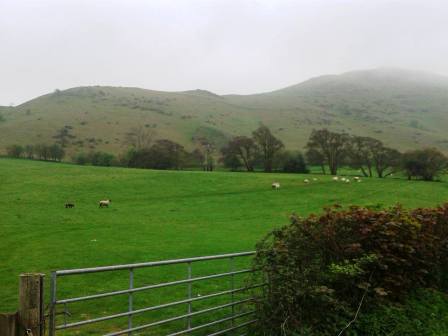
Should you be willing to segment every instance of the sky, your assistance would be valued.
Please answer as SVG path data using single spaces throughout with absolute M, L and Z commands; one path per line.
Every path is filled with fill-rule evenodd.
M 186 0 L 0 0 L 0 105 L 17 105 L 40 95 L 77 86 L 98 85 L 128 86 L 167 91 L 204 89 L 220 94 L 246 94 L 270 91 L 298 83 L 314 76 L 381 67 L 399 67 L 433 72 L 448 76 L 448 1 L 442 0 Z

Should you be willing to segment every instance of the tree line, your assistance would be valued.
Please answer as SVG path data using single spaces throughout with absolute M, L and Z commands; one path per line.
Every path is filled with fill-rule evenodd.
M 11 145 L 6 148 L 7 156 L 15 158 L 21 158 L 34 159 L 46 161 L 53 161 L 60 162 L 65 156 L 65 152 L 61 145 L 55 143 L 50 145 L 46 144 L 28 145 L 24 146 L 18 145 Z
M 197 168 L 207 171 L 213 171 L 216 167 L 216 157 L 220 156 L 218 163 L 233 171 L 244 170 L 248 172 L 259 170 L 266 172 L 280 171 L 294 173 L 309 173 L 308 165 L 320 167 L 323 174 L 336 175 L 341 167 L 349 167 L 357 170 L 365 177 L 376 176 L 382 178 L 398 173 L 403 173 L 408 179 L 417 178 L 432 181 L 447 170 L 448 160 L 445 155 L 435 148 L 418 149 L 402 153 L 385 145 L 382 141 L 370 137 L 350 135 L 343 132 L 335 132 L 325 129 L 313 130 L 307 142 L 304 155 L 299 151 L 286 150 L 282 141 L 273 135 L 267 126 L 261 125 L 249 136 L 235 136 L 218 150 L 210 141 L 202 140 L 193 151 L 189 152 L 181 145 L 171 140 L 165 139 L 155 140 L 155 130 L 140 127 L 132 129 L 127 135 L 125 143 L 129 149 L 119 156 L 100 151 L 82 152 L 75 155 L 72 159 L 76 164 L 90 164 L 100 166 L 118 166 L 154 169 L 176 169 Z M 60 161 L 66 156 L 62 144 L 56 143 L 51 145 L 12 145 L 7 148 L 7 156 L 43 160 Z
M 252 173 L 257 168 L 261 169 L 266 172 L 279 171 L 301 173 L 308 173 L 309 171 L 306 164 L 305 159 L 299 151 L 288 151 L 284 149 L 285 146 L 281 140 L 275 137 L 267 126 L 262 125 L 252 133 L 252 137 L 244 136 L 237 136 L 230 140 L 221 150 L 221 161 L 225 167 L 235 171 L 242 169 Z
M 348 166 L 359 171 L 366 177 L 371 177 L 375 175 L 380 178 L 386 177 L 396 173 L 401 172 L 409 179 L 416 178 L 420 178 L 424 180 L 433 180 L 441 174 L 445 172 L 448 167 L 448 160 L 446 156 L 436 148 L 428 148 L 409 151 L 402 153 L 395 149 L 386 146 L 379 140 L 371 137 L 355 136 L 344 133 L 332 132 L 326 129 L 313 130 L 308 141 L 306 155 L 309 164 L 320 166 L 324 175 L 326 172 L 325 167 L 329 168 L 330 174 L 336 175 L 340 166 Z

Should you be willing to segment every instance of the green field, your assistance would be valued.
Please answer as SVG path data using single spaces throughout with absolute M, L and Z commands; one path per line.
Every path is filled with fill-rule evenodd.
M 343 205 L 387 206 L 399 202 L 408 207 L 432 206 L 448 200 L 448 183 L 411 181 L 400 179 L 365 179 L 360 183 L 344 184 L 332 181 L 331 176 L 307 175 L 319 179 L 308 184 L 303 183 L 304 175 L 285 174 L 167 171 L 154 171 L 133 169 L 90 167 L 22 160 L 0 159 L 0 307 L 0 311 L 16 310 L 18 275 L 22 272 L 43 272 L 47 274 L 51 270 L 160 260 L 170 258 L 198 256 L 252 250 L 256 242 L 272 229 L 288 223 L 288 216 L 293 212 L 303 215 L 321 211 L 322 207 L 336 203 Z M 117 289 L 124 281 L 117 275 L 108 274 L 86 279 L 80 277 L 76 283 L 68 284 L 63 290 L 66 296 L 88 292 L 94 278 L 95 289 L 101 291 Z M 174 269 L 151 275 L 142 272 L 138 274 L 140 284 L 186 274 L 183 269 Z M 127 301 L 110 301 L 105 309 L 97 303 L 91 305 L 91 309 L 119 312 L 124 310 L 119 306 Z M 112 199 L 111 208 L 98 209 L 97 201 L 104 198 Z M 155 298 L 161 302 L 176 295 L 160 292 Z M 75 209 L 64 209 L 65 201 L 76 202 Z M 272 181 L 281 182 L 281 190 L 271 190 Z M 201 270 L 204 274 L 218 266 L 212 265 Z M 142 298 L 140 304 L 147 302 Z

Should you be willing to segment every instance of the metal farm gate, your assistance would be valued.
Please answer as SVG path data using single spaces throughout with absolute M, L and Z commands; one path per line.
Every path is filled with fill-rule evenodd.
M 249 261 L 255 252 L 247 252 L 133 264 L 55 271 L 51 273 L 50 296 L 49 336 L 72 335 L 71 331 L 77 335 L 104 335 L 108 336 L 125 335 L 164 335 L 168 336 L 185 335 L 244 335 L 252 324 L 256 322 L 253 291 L 262 287 L 264 283 L 248 284 L 247 279 L 254 272 Z M 70 288 L 68 292 L 84 292 L 88 289 L 99 287 L 102 281 L 107 281 L 113 273 L 115 281 L 120 283 L 120 288 L 76 297 L 62 298 L 64 292 L 60 287 L 67 280 L 62 278 L 73 278 L 76 284 Z M 149 271 L 154 269 L 167 278 L 167 282 L 147 283 L 148 275 L 137 273 L 143 270 Z M 103 305 L 100 301 L 112 297 L 122 300 L 114 306 L 119 313 L 104 312 L 108 307 L 107 303 Z M 203 267 L 205 274 L 196 275 L 201 267 L 216 260 L 221 270 L 211 273 L 209 267 Z M 151 293 L 156 290 L 165 290 L 170 287 L 170 294 L 159 294 L 157 302 L 151 302 Z M 205 286 L 203 295 L 193 293 L 192 286 Z M 98 274 L 99 278 L 91 283 L 87 276 L 91 274 Z M 89 314 L 84 311 L 89 307 L 96 307 L 95 313 Z M 181 267 L 176 272 L 166 271 L 166 267 Z M 136 294 L 144 296 L 139 305 L 136 305 Z M 97 310 L 103 310 L 104 316 Z M 193 305 L 200 305 L 197 310 Z M 109 323 L 104 327 L 101 323 Z M 148 313 L 157 315 L 147 316 Z M 111 325 L 110 320 L 115 320 Z

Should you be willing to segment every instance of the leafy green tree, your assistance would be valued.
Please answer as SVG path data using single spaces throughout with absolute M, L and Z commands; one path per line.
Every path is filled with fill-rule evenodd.
M 438 150 L 434 148 L 428 148 L 419 150 L 409 151 L 403 154 L 402 165 L 404 171 L 409 180 L 413 177 L 418 178 L 422 178 L 423 180 L 432 181 L 446 171 L 448 166 L 448 160 L 446 156 Z
M 297 152 L 299 153 L 288 153 L 287 156 L 286 160 L 284 160 L 283 165 L 283 170 L 284 172 L 293 173 L 309 173 L 309 169 L 308 169 L 304 158 L 302 154 L 303 153 Z
M 149 149 L 135 150 L 129 153 L 130 156 L 128 164 L 130 167 L 134 167 L 156 169 L 181 169 L 186 161 L 188 154 L 185 150 L 184 147 L 172 141 L 164 139 L 165 140 L 157 140 Z
M 312 151 L 315 155 L 319 155 L 324 158 L 329 167 L 331 175 L 336 175 L 340 165 L 346 157 L 350 141 L 350 137 L 345 133 L 340 133 L 332 132 L 326 129 L 319 130 L 313 130 L 310 136 L 306 147 L 308 151 Z
M 86 153 L 82 152 L 77 154 L 73 157 L 73 161 L 77 164 L 82 165 L 84 165 L 88 163 L 88 155 Z
M 277 139 L 271 132 L 269 128 L 263 125 L 261 125 L 258 129 L 253 132 L 253 138 L 259 149 L 261 153 L 263 166 L 265 172 L 272 172 L 274 161 L 276 156 L 284 146 L 281 140 Z
M 65 152 L 61 146 L 57 144 L 52 144 L 54 145 L 48 146 L 49 158 L 54 161 L 61 161 L 65 155 Z
M 382 143 L 372 146 L 371 148 L 373 165 L 376 171 L 378 177 L 382 178 L 390 175 L 400 169 L 401 159 L 401 153 L 394 149 L 386 147 Z
M 375 170 L 379 178 L 385 177 L 397 171 L 400 167 L 401 153 L 394 149 L 386 147 L 381 141 L 373 138 L 367 137 L 353 136 L 350 140 L 350 146 L 348 152 L 348 164 L 353 168 L 360 169 L 365 177 L 372 177 Z
M 244 136 L 238 136 L 229 141 L 229 143 L 220 150 L 223 156 L 223 162 L 227 163 L 227 166 L 231 166 L 234 168 L 238 166 L 244 166 L 247 171 L 254 171 L 254 163 L 256 158 L 257 152 L 257 146 L 252 138 Z M 241 162 L 237 165 L 237 161 Z
M 116 164 L 116 159 L 114 155 L 109 153 L 98 151 L 96 152 L 92 152 L 87 155 L 87 161 L 91 163 L 92 165 L 97 166 L 103 166 L 107 167 L 112 166 Z
M 35 145 L 35 153 L 38 159 L 46 161 L 47 160 L 51 157 L 50 156 L 49 146 L 45 144 L 37 144 L 39 145 Z
M 224 153 L 220 160 L 223 163 L 224 167 L 228 168 L 232 171 L 238 171 L 242 166 L 242 164 L 240 160 L 235 154 L 231 153 Z
M 353 136 L 350 142 L 350 148 L 348 152 L 348 162 L 350 167 L 361 170 L 361 171 L 365 177 L 373 177 L 373 156 L 372 149 L 373 147 L 383 145 L 379 140 L 369 137 Z
M 316 165 L 321 167 L 322 172 L 325 176 L 326 173 L 325 164 L 326 163 L 325 156 L 320 151 L 313 148 L 309 148 L 305 153 L 307 161 L 309 165 Z

